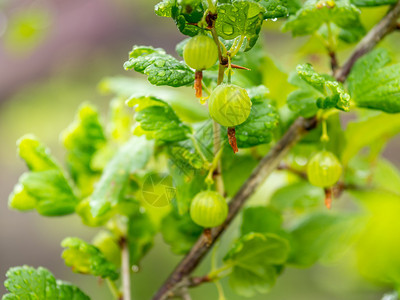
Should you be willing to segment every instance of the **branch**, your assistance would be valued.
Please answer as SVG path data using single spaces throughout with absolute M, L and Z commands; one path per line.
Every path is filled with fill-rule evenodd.
M 211 229 L 211 236 L 208 240 L 202 235 L 183 260 L 179 264 L 154 297 L 153 300 L 166 300 L 170 295 L 170 291 L 174 289 L 176 285 L 186 277 L 194 270 L 216 241 L 229 225 L 238 213 L 250 195 L 252 195 L 257 188 L 277 167 L 279 163 L 284 157 L 295 143 L 307 132 L 316 127 L 316 118 L 308 119 L 298 118 L 289 129 L 282 138 L 260 162 L 256 168 L 233 199 L 229 202 L 229 212 L 227 218 L 223 224 L 218 227 Z
M 386 35 L 395 30 L 398 25 L 397 20 L 400 15 L 400 0 L 399 0 L 392 8 L 386 16 L 375 26 L 371 29 L 368 33 L 358 44 L 356 48 L 350 57 L 345 63 L 342 67 L 335 72 L 335 76 L 338 81 L 344 82 L 351 70 L 355 62 L 362 56 L 368 52 L 378 44 Z

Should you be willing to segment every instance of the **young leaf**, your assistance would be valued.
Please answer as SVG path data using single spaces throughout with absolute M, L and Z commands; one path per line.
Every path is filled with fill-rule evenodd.
M 65 215 L 73 213 L 79 201 L 61 169 L 50 154 L 50 151 L 33 136 L 28 135 L 23 137 L 17 142 L 19 155 L 25 160 L 28 166 L 31 171 L 23 174 L 20 178 L 18 183 L 9 197 L 9 207 L 23 211 L 35 209 L 41 214 L 47 216 Z
M 26 135 L 17 140 L 17 150 L 18 154 L 26 163 L 29 170 L 33 172 L 37 172 L 49 170 L 54 169 L 58 169 L 59 167 L 55 160 L 51 155 L 50 150 L 43 145 L 35 136 L 31 135 Z
M 41 215 L 48 216 L 59 216 L 73 213 L 79 200 L 74 194 L 69 184 L 60 170 L 46 170 L 48 171 L 36 172 L 28 172 L 23 174 L 20 178 L 18 183 L 9 197 L 9 207 L 20 210 L 30 210 L 35 208 Z
M 249 207 L 244 210 L 243 213 L 241 228 L 241 235 L 243 236 L 247 234 L 252 232 L 265 233 L 280 233 L 283 220 L 282 216 L 279 211 L 275 210 L 274 208 L 262 206 L 257 206 L 255 207 Z
M 121 251 L 120 247 L 118 243 L 119 242 L 114 235 L 107 231 L 100 231 L 94 238 L 92 242 L 92 244 L 100 250 L 103 254 L 107 260 L 111 262 L 118 267 L 121 263 Z
M 191 85 L 194 80 L 194 72 L 184 63 L 165 53 L 165 51 L 161 49 L 155 49 L 150 47 L 138 46 L 134 46 L 132 52 L 131 50 L 129 60 L 124 63 L 124 67 L 127 71 L 133 69 L 138 72 L 147 75 L 149 82 L 157 86 L 166 85 L 176 87 Z
M 289 94 L 287 102 L 290 109 L 305 117 L 311 117 L 317 112 L 318 108 L 325 109 L 336 107 L 335 108 L 345 111 L 349 111 L 350 103 L 350 97 L 344 90 L 340 83 L 332 79 L 328 76 L 321 75 L 315 71 L 310 64 L 305 64 L 297 66 L 297 75 L 292 75 L 289 80 L 290 83 L 302 88 Z
M 74 272 L 84 274 L 90 274 L 95 276 L 99 276 L 103 278 L 109 278 L 115 281 L 119 276 L 116 266 L 105 258 L 104 254 L 100 250 L 94 246 L 89 244 L 82 240 L 78 238 L 68 237 L 63 240 L 61 244 L 62 247 L 66 248 L 62 254 L 62 258 L 64 259 L 67 266 L 71 267 Z
M 83 198 L 92 192 L 95 180 L 97 180 L 99 173 L 91 168 L 91 162 L 94 154 L 105 145 L 106 140 L 102 125 L 100 123 L 98 113 L 94 107 L 88 104 L 82 104 L 79 109 L 75 121 L 65 130 L 61 134 L 61 138 L 65 148 L 67 149 L 67 164 L 73 179 L 82 192 Z
M 286 261 L 289 250 L 289 246 L 288 241 L 274 234 L 249 233 L 238 240 L 230 251 L 224 256 L 224 263 L 233 267 L 232 272 L 229 276 L 229 283 L 232 289 L 240 295 L 250 297 L 257 293 L 265 293 L 269 291 L 275 282 L 276 278 L 278 274 L 276 265 L 282 264 Z
M 175 210 L 171 210 L 171 212 L 163 218 L 161 225 L 161 232 L 164 239 L 167 244 L 170 245 L 172 252 L 179 255 L 185 254 L 189 251 L 200 235 L 203 231 L 203 228 L 195 224 L 190 218 L 189 214 L 179 215 Z
M 270 202 L 272 206 L 277 208 L 281 210 L 293 209 L 297 211 L 302 211 L 309 208 L 313 207 L 317 207 L 322 204 L 325 196 L 323 189 L 312 185 L 306 181 L 301 181 L 285 186 L 279 189 L 275 192 L 271 198 Z
M 156 231 L 155 227 L 153 223 L 145 210 L 142 208 L 136 211 L 129 219 L 128 228 L 128 239 L 130 255 L 130 262 L 134 265 L 138 265 L 140 261 L 147 252 L 151 249 Z
M 77 287 L 69 283 L 54 279 L 54 275 L 46 269 L 42 267 L 35 269 L 33 267 L 25 266 L 20 267 L 14 267 L 9 269 L 6 274 L 7 279 L 4 284 L 10 294 L 5 294 L 2 299 L 5 300 L 39 299 L 77 300 L 89 300 L 90 298 L 86 295 Z
M 92 215 L 97 218 L 103 216 L 116 206 L 119 202 L 123 200 L 123 192 L 129 182 L 129 178 L 131 174 L 144 167 L 147 163 L 152 153 L 153 143 L 147 140 L 143 137 L 132 137 L 129 141 L 122 146 L 106 167 L 99 181 L 96 185 L 95 189 L 89 200 Z
M 291 229 L 291 251 L 288 263 L 293 264 L 297 266 L 304 267 L 310 266 L 320 260 L 331 260 L 341 254 L 354 242 L 362 224 L 359 217 L 352 215 L 334 215 L 326 213 L 316 213 L 307 216 Z
M 345 29 L 362 27 L 359 18 L 360 12 L 354 5 L 350 4 L 350 0 L 338 0 L 334 1 L 324 0 L 307 0 L 304 4 L 302 8 L 297 11 L 296 14 L 290 17 L 283 27 L 283 31 L 292 31 L 293 36 L 306 35 L 314 33 L 323 25 L 331 22 L 336 24 L 339 27 Z
M 246 51 L 251 49 L 257 41 L 264 17 L 265 8 L 257 2 L 249 1 L 233 1 L 232 3 L 226 4 L 222 4 L 218 6 L 218 17 L 215 24 L 215 28 L 219 36 L 227 40 L 231 40 L 239 36 L 243 36 L 247 38 L 248 42 L 246 47 Z
M 135 113 L 135 118 L 138 124 L 135 128 L 134 133 L 137 135 L 145 134 L 148 138 L 152 138 L 167 142 L 175 142 L 187 139 L 191 129 L 186 124 L 185 126 L 176 115 L 173 109 L 164 101 L 154 97 L 140 97 L 138 98 L 132 98 L 127 101 L 128 106 L 135 107 L 136 115 Z
M 388 52 L 384 49 L 376 49 L 363 57 L 356 62 L 348 78 L 349 90 L 358 107 L 380 110 L 389 113 L 400 113 L 400 64 L 394 64 L 386 66 L 391 60 Z
M 276 109 L 268 99 L 267 96 L 268 90 L 263 86 L 259 86 L 248 90 L 248 92 L 252 102 L 251 112 L 247 120 L 243 123 L 237 126 L 236 127 L 236 133 L 237 143 L 239 148 L 245 148 L 268 143 L 272 140 L 273 134 L 273 130 L 278 126 L 279 116 Z

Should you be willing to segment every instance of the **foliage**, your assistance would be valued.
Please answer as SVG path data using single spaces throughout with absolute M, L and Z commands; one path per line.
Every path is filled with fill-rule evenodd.
M 356 258 L 360 274 L 372 282 L 397 290 L 400 285 L 400 244 L 394 236 L 400 229 L 398 219 L 400 188 L 400 171 L 382 156 L 383 148 L 400 130 L 400 65 L 392 62 L 387 50 L 383 47 L 367 53 L 356 52 L 345 65 L 351 67 L 348 77 L 336 75 L 343 71 L 336 58 L 344 50 L 363 37 L 374 46 L 380 38 L 367 35 L 361 22 L 364 13 L 358 7 L 394 4 L 392 0 L 308 0 L 303 3 L 293 0 L 163 0 L 155 6 L 156 14 L 173 20 L 180 32 L 189 37 L 176 46 L 177 54 L 182 57 L 185 45 L 198 34 L 207 35 L 213 49 L 218 46 L 218 63 L 203 64 L 204 53 L 192 52 L 200 66 L 211 66 L 206 70 L 195 70 L 162 49 L 149 46 L 134 46 L 123 68 L 148 76 L 143 78 L 107 77 L 98 85 L 101 91 L 112 96 L 108 120 L 102 118 L 95 105 L 84 103 L 79 108 L 74 121 L 60 135 L 65 152 L 66 171 L 51 154 L 49 149 L 32 135 L 25 135 L 17 143 L 18 154 L 26 163 L 28 171 L 21 176 L 9 198 L 9 208 L 21 211 L 35 211 L 44 216 L 60 216 L 77 213 L 83 224 L 99 230 L 92 244 L 75 237 L 68 237 L 62 241 L 64 262 L 76 272 L 106 279 L 116 299 L 124 297 L 127 290 L 118 291 L 119 280 L 129 282 L 130 271 L 147 267 L 144 259 L 155 243 L 166 243 L 174 255 L 188 255 L 171 278 L 181 282 L 172 284 L 168 281 L 163 289 L 175 296 L 199 280 L 215 282 L 219 291 L 219 299 L 224 299 L 219 281 L 227 276 L 231 290 L 241 296 L 250 297 L 270 291 L 281 274 L 288 268 L 303 268 L 336 260 L 349 251 Z M 260 36 L 264 21 L 272 22 L 281 17 L 283 31 L 290 31 L 294 37 L 310 35 L 320 41 L 321 52 L 329 53 L 332 70 L 326 71 L 315 58 L 312 65 L 293 55 L 301 63 L 289 73 L 279 66 L 281 62 L 268 56 Z M 25 267 L 10 268 L 5 285 L 9 292 L 2 299 L 89 299 L 75 286 L 59 281 L 46 269 Z M 192 269 L 205 257 L 215 240 L 229 225 L 235 229 L 223 237 L 223 246 L 214 250 L 211 271 L 203 277 L 191 278 Z M 196 100 L 188 85 L 204 91 L 205 97 Z M 340 118 L 350 111 L 354 117 L 343 126 Z M 228 85 L 235 87 L 229 97 L 221 88 Z M 196 222 L 205 226 L 218 225 L 210 230 L 201 228 L 191 218 L 190 211 Z M 325 157 L 330 157 L 332 168 L 326 169 Z M 324 153 L 324 158 L 310 160 L 317 153 Z M 240 116 L 240 122 L 223 121 Z M 241 223 L 231 222 L 238 213 Z M 226 202 L 232 202 L 227 218 Z M 299 123 L 317 125 L 300 128 Z M 211 100 L 219 104 L 204 107 Z M 204 195 L 199 201 L 193 201 L 196 195 Z M 258 185 L 259 191 L 249 196 Z M 269 174 L 271 179 L 261 185 Z M 160 233 L 163 241 L 155 237 Z
M 10 293 L 3 296 L 2 300 L 33 299 L 54 299 L 65 300 L 69 299 L 74 300 L 86 300 L 91 299 L 86 295 L 77 287 L 66 282 L 55 279 L 53 275 L 47 269 L 40 267 L 36 269 L 26 266 L 14 267 L 9 270 L 6 275 L 8 279 L 5 282 L 5 286 Z

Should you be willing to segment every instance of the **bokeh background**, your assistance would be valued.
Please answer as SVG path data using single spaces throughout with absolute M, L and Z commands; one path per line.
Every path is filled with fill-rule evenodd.
M 156 16 L 152 10 L 158 0 L 0 0 L 0 229 L 0 283 L 6 279 L 4 275 L 9 267 L 24 264 L 47 267 L 59 278 L 76 283 L 95 300 L 112 299 L 106 285 L 91 277 L 72 273 L 64 264 L 60 256 L 61 252 L 60 241 L 67 236 L 78 236 L 90 241 L 97 230 L 84 227 L 78 217 L 44 218 L 35 213 L 22 213 L 8 210 L 6 199 L 26 166 L 16 156 L 15 141 L 25 133 L 33 133 L 52 149 L 53 154 L 62 161 L 64 151 L 59 142 L 59 134 L 73 119 L 75 111 L 81 102 L 88 101 L 98 106 L 105 118 L 110 97 L 100 93 L 97 86 L 102 77 L 119 75 L 136 76 L 123 70 L 122 66 L 133 43 L 165 48 L 170 53 L 174 53 L 175 44 L 184 38 L 177 30 L 172 20 Z M 306 270 L 288 268 L 270 294 L 253 298 L 276 300 L 294 299 L 299 300 L 367 300 L 380 299 L 386 290 L 364 281 L 355 271 L 353 258 L 350 252 L 334 264 L 318 265 Z M 284 70 L 292 71 L 297 63 L 307 61 L 317 65 L 318 69 L 327 71 L 328 63 L 321 45 L 315 39 L 303 38 L 292 39 L 290 34 L 279 33 L 280 22 L 267 21 L 265 25 L 263 38 L 268 54 L 279 61 Z M 160 236 L 157 236 L 154 248 L 143 262 L 141 271 L 133 275 L 133 299 L 149 299 L 180 258 L 172 255 Z M 398 136 L 390 142 L 384 155 L 400 168 L 400 140 Z M 211 284 L 193 290 L 193 299 L 218 299 L 215 287 Z M 370 28 L 384 13 L 385 9 L 366 9 L 362 20 Z M 400 59 L 400 34 L 395 34 L 383 42 Z M 227 299 L 242 299 L 227 290 Z M 345 48 L 339 57 L 342 61 L 350 50 Z M 210 265 L 207 260 L 199 270 L 199 274 Z M 0 285 L 0 295 L 5 294 L 5 288 Z M 233 229 L 227 235 L 235 234 Z

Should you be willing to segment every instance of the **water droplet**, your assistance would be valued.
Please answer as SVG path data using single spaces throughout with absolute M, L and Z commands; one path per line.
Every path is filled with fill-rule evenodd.
M 132 271 L 136 273 L 137 272 L 139 271 L 139 266 L 135 265 L 132 266 Z
M 270 19 L 274 22 L 278 21 L 277 20 L 277 18 Z
M 165 61 L 163 60 L 156 60 L 154 64 L 156 65 L 154 66 L 160 67 L 160 68 L 164 66 L 165 65 Z
M 165 71 L 159 71 L 157 74 L 158 76 L 163 77 L 166 75 Z
M 230 35 L 234 32 L 234 29 L 232 25 L 228 24 L 224 24 L 222 28 L 222 30 L 225 34 Z

